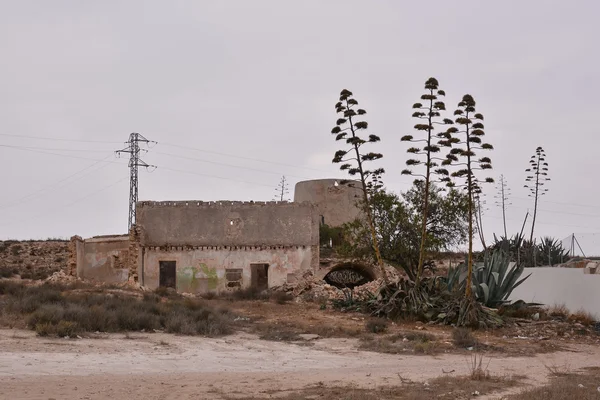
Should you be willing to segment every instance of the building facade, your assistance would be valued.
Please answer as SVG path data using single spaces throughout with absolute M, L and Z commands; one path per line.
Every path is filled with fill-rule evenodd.
M 137 266 L 138 283 L 149 288 L 170 287 L 179 291 L 199 294 L 210 292 L 219 293 L 236 289 L 253 287 L 262 290 L 293 280 L 303 272 L 319 268 L 319 221 L 315 206 L 308 203 L 264 202 L 238 202 L 226 201 L 210 202 L 188 201 L 170 201 L 156 202 L 144 201 L 137 204 L 135 229 L 130 236 L 132 257 Z

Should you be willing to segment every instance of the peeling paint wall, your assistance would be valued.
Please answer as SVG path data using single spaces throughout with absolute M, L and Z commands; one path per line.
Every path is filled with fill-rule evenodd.
M 314 253 L 319 248 L 313 247 L 292 246 L 279 248 L 255 247 L 216 247 L 212 248 L 204 247 L 195 249 L 175 248 L 166 249 L 154 248 L 145 248 L 143 258 L 144 268 L 143 285 L 151 289 L 159 287 L 159 261 L 176 261 L 177 291 L 193 293 L 222 292 L 235 289 L 227 286 L 226 273 L 228 269 L 242 269 L 242 288 L 248 288 L 251 283 L 251 264 L 268 264 L 268 287 L 283 285 L 288 279 L 288 275 L 293 275 L 303 271 L 311 270 Z
M 129 236 L 109 236 L 107 237 L 99 237 L 82 240 L 75 239 L 76 262 L 77 264 L 76 271 L 79 278 L 87 280 L 94 280 L 106 283 L 115 283 L 126 282 L 129 277 L 128 258 L 129 240 Z

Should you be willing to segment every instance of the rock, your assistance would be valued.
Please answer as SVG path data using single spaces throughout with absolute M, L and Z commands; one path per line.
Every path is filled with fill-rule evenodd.
M 304 340 L 308 341 L 315 340 L 320 338 L 320 335 L 316 334 L 299 334 L 298 336 Z

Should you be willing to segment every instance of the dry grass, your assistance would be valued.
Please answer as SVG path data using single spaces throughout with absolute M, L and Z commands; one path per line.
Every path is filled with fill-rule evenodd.
M 569 364 L 565 364 L 561 365 L 551 364 L 553 365 L 545 365 L 545 366 L 549 373 L 551 377 L 556 377 L 563 376 L 571 374 L 571 368 Z
M 549 316 L 555 318 L 567 319 L 570 313 L 568 309 L 565 304 L 555 304 L 555 305 L 549 308 L 548 313 Z
M 596 321 L 593 315 L 590 313 L 583 310 L 580 310 L 575 313 L 572 314 L 568 316 L 568 321 L 574 323 L 579 323 L 585 326 L 591 326 L 595 325 Z
M 325 338 L 334 338 L 357 337 L 364 333 L 359 329 L 350 329 L 338 325 L 318 324 L 311 326 L 302 325 L 291 323 L 283 323 L 279 324 L 258 322 L 251 325 L 249 331 L 253 333 L 258 334 L 260 339 L 264 340 L 281 341 L 297 341 L 302 340 L 299 335 L 302 334 L 315 334 Z
M 287 400 L 323 399 L 332 400 L 378 400 L 382 399 L 395 400 L 420 400 L 449 399 L 470 399 L 477 393 L 482 396 L 505 390 L 520 384 L 520 378 L 504 377 L 491 377 L 484 381 L 475 381 L 467 377 L 458 377 L 444 376 L 425 382 L 413 382 L 400 377 L 397 385 L 372 389 L 362 389 L 354 386 L 336 387 L 327 387 L 321 384 L 298 391 L 290 392 L 282 392 L 273 390 L 257 397 L 247 397 L 241 398 L 236 396 L 235 399 L 244 400 L 253 400 L 277 398 Z M 224 398 L 233 400 L 233 398 L 223 396 Z
M 382 333 L 386 331 L 388 327 L 388 325 L 386 321 L 382 319 L 373 318 L 373 319 L 368 320 L 365 325 L 365 329 L 369 332 L 377 334 Z
M 168 299 L 149 292 L 142 297 L 136 293 L 94 290 L 87 291 L 78 286 L 66 286 L 50 284 L 29 287 L 20 283 L 0 281 L 0 323 L 15 325 L 15 321 L 34 330 L 41 336 L 75 337 L 84 332 L 114 332 L 163 330 L 167 332 L 194 335 L 217 336 L 232 333 L 233 316 L 227 309 L 213 307 L 199 301 L 187 299 L 175 294 L 166 292 Z
M 418 354 L 434 354 L 440 352 L 440 346 L 435 336 L 422 332 L 407 332 L 403 333 L 376 337 L 370 336 L 365 336 L 361 337 L 359 349 L 369 351 L 391 354 L 413 353 Z
M 588 368 L 582 373 L 577 374 L 569 372 L 562 372 L 558 374 L 553 374 L 548 385 L 541 387 L 527 390 L 519 394 L 508 397 L 511 400 L 563 400 L 567 399 L 588 400 L 596 400 L 600 399 L 600 367 Z
M 470 329 L 466 328 L 455 328 L 452 332 L 452 340 L 453 344 L 457 347 L 466 348 L 471 347 L 475 347 L 478 343 L 477 339 L 473 335 Z
M 492 358 L 489 359 L 487 363 L 484 362 L 483 355 L 474 354 L 473 356 L 472 354 L 468 363 L 469 371 L 469 375 L 472 380 L 477 381 L 488 380 L 492 378 L 488 368 Z

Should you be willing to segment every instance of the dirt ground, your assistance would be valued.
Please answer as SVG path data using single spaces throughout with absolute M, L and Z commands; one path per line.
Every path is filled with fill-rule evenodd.
M 432 356 L 379 354 L 357 350 L 358 338 L 320 338 L 310 341 L 310 346 L 283 342 L 259 340 L 256 335 L 240 333 L 222 338 L 207 338 L 169 335 L 164 333 L 100 334 L 81 339 L 55 339 L 36 337 L 33 331 L 3 329 L 0 333 L 0 399 L 193 399 L 220 399 L 252 395 L 258 398 L 272 398 L 274 388 L 279 394 L 316 385 L 339 386 L 353 385 L 363 388 L 400 385 L 403 380 L 426 381 L 446 374 L 465 375 L 469 372 L 469 355 L 448 353 Z M 527 385 L 543 385 L 549 372 L 548 367 L 567 368 L 571 370 L 599 365 L 600 347 L 586 344 L 568 344 L 563 351 L 521 357 L 490 353 L 489 372 L 501 375 L 525 375 Z

